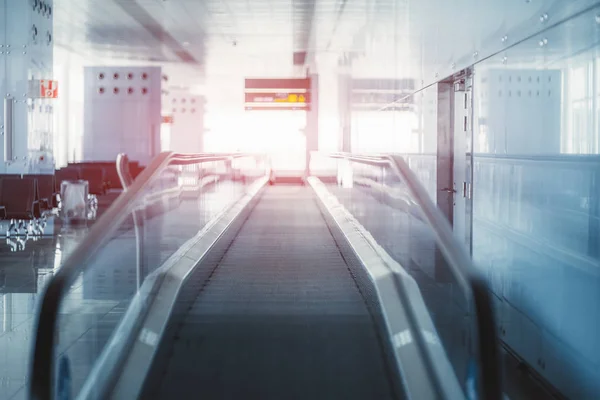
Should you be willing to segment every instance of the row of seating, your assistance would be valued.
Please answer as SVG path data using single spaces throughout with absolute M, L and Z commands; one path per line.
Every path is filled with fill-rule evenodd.
M 83 163 L 72 163 L 65 167 L 55 171 L 55 175 L 28 174 L 24 175 L 14 174 L 0 174 L 0 218 L 5 219 L 30 220 L 41 218 L 43 211 L 58 207 L 58 195 L 63 181 L 78 180 L 86 180 L 89 184 L 89 193 L 97 196 L 104 195 L 108 189 L 122 188 L 117 172 L 115 163 L 103 162 L 87 162 Z M 130 162 L 130 172 L 134 178 L 144 169 L 139 166 L 139 162 Z
M 69 163 L 67 166 L 56 171 L 57 178 L 61 180 L 73 180 L 80 179 L 88 181 L 90 194 L 101 195 L 105 194 L 108 189 L 122 189 L 122 187 L 117 171 L 115 162 L 79 162 L 77 163 Z M 137 161 L 129 161 L 129 169 L 132 176 L 135 179 L 143 169 Z
M 51 175 L 23 175 L 6 174 L 0 176 L 0 217 L 4 219 L 8 219 L 31 220 L 41 218 L 43 209 L 49 209 L 56 206 L 57 201 L 54 188 L 54 177 Z

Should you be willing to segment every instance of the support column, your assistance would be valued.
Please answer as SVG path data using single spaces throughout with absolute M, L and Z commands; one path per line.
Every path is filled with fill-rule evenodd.
M 310 176 L 310 161 L 311 151 L 318 151 L 319 136 L 319 132 L 318 128 L 319 124 L 319 76 L 315 74 L 310 74 L 309 76 L 311 80 L 311 99 L 310 110 L 306 112 L 306 120 L 305 137 L 306 139 L 305 176 Z
M 204 121 L 205 97 L 191 94 L 187 88 L 177 87 L 168 88 L 167 94 L 163 96 L 163 114 L 172 116 L 170 128 L 169 149 L 175 152 L 182 153 L 199 153 L 203 152 L 204 144 Z
M 351 86 L 352 79 L 350 74 L 340 74 L 339 77 L 338 91 L 339 103 L 339 119 L 340 123 L 339 140 L 339 149 L 343 152 L 352 152 L 351 139 L 351 119 L 352 115 Z
M 199 98 L 198 111 L 199 115 L 198 120 L 198 128 L 197 126 L 199 137 L 199 152 L 201 153 L 205 151 L 205 122 L 206 104 L 206 100 L 205 96 L 200 96 Z

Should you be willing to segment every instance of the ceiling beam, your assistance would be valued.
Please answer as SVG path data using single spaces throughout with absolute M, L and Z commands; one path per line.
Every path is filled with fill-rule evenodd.
M 317 24 L 315 22 L 316 4 L 317 0 L 292 0 L 293 42 L 293 51 L 298 52 L 306 52 L 306 56 L 304 59 L 304 68 L 310 65 L 311 49 L 314 48 L 314 41 L 313 41 Z
M 122 8 L 124 12 L 137 22 L 152 36 L 157 40 L 169 48 L 179 59 L 181 61 L 188 64 L 195 64 L 202 65 L 204 60 L 199 60 L 180 44 L 170 33 L 165 30 L 163 26 L 146 11 L 144 7 L 134 0 L 126 1 L 118 0 L 114 2 Z

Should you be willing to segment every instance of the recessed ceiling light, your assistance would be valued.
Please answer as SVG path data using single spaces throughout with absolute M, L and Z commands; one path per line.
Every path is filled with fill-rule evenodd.
M 190 42 L 186 41 L 185 41 L 181 44 L 186 47 L 190 45 Z

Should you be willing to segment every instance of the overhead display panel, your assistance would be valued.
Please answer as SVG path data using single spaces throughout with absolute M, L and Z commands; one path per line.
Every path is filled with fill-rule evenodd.
M 311 94 L 310 89 L 311 83 L 309 78 L 286 78 L 282 79 L 245 79 L 245 110 L 249 111 L 262 110 L 309 110 Z

